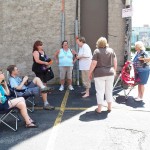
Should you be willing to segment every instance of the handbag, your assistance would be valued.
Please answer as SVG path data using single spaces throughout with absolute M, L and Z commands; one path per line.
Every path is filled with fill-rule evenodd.
M 46 75 L 46 80 L 48 81 L 54 78 L 54 74 L 51 68 L 51 67 L 47 69 L 46 72 L 45 77 Z

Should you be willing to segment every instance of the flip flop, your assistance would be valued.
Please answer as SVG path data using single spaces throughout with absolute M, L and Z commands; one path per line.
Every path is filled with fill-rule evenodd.
M 95 112 L 95 113 L 100 114 L 102 113 L 100 112 L 98 112 L 96 107 Z
M 86 95 L 86 94 L 82 96 L 82 98 L 86 98 L 90 96 L 88 95 Z
M 38 128 L 38 126 L 36 124 L 32 123 L 28 124 L 26 124 L 25 127 L 28 128 Z
M 87 91 L 83 91 L 82 93 L 81 91 L 81 94 L 85 94 L 86 92 Z
M 108 113 L 112 112 L 110 111 L 112 110 L 107 110 Z

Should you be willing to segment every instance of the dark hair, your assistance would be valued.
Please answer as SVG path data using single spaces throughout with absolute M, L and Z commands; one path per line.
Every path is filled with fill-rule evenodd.
M 86 41 L 84 37 L 79 37 L 78 40 L 83 43 L 86 43 Z
M 66 40 L 62 41 L 62 45 L 61 43 L 62 49 L 64 44 L 66 41 L 68 45 L 68 41 Z
M 33 46 L 33 52 L 36 51 L 38 51 L 38 48 L 36 47 L 41 46 L 44 44 L 42 42 L 38 40 L 38 41 L 35 42 Z
M 15 70 L 13 69 L 17 66 L 15 65 L 9 65 L 7 68 L 7 72 L 8 70 L 10 75 L 13 73 L 11 72 Z

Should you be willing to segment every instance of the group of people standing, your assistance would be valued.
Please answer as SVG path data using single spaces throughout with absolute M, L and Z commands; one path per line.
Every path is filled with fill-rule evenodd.
M 69 90 L 74 90 L 74 87 L 72 85 L 72 73 L 74 64 L 78 59 L 79 63 L 79 69 L 81 73 L 82 82 L 85 89 L 81 94 L 85 94 L 81 97 L 85 98 L 90 96 L 91 81 L 94 77 L 95 85 L 97 102 L 98 106 L 95 110 L 96 113 L 101 113 L 102 109 L 102 105 L 104 100 L 104 95 L 106 101 L 108 105 L 108 112 L 110 112 L 112 107 L 113 95 L 112 96 L 113 90 L 113 84 L 117 69 L 117 58 L 115 53 L 113 49 L 109 47 L 106 37 L 100 37 L 96 43 L 96 48 L 92 54 L 91 48 L 89 46 L 86 42 L 84 37 L 80 37 L 76 39 L 76 41 L 79 47 L 79 51 L 78 53 L 74 50 L 70 49 L 66 40 L 62 42 L 61 49 L 57 50 L 54 55 L 54 59 L 59 66 L 60 78 L 60 86 L 59 90 L 62 91 L 65 89 L 65 80 L 67 77 L 67 83 Z M 48 103 L 47 98 L 47 93 L 53 90 L 53 88 L 45 86 L 48 80 L 46 74 L 47 69 L 50 67 L 53 62 L 45 53 L 43 49 L 43 43 L 40 41 L 36 41 L 33 46 L 33 63 L 32 70 L 36 76 L 31 82 L 27 83 L 28 79 L 28 76 L 26 76 L 22 79 L 18 77 L 19 73 L 18 68 L 14 65 L 10 65 L 7 69 L 10 74 L 9 83 L 11 87 L 20 90 L 26 90 L 21 96 L 25 95 L 27 96 L 29 92 L 35 95 L 42 93 L 41 94 L 44 104 L 43 109 L 50 110 L 56 109 Z M 13 100 L 9 101 L 5 95 L 9 95 L 9 90 L 3 73 L 0 69 L 0 109 L 8 109 L 14 107 L 20 108 L 21 113 L 25 120 L 27 128 L 32 128 L 37 127 L 33 119 L 32 121 L 27 112 L 24 98 L 20 97 Z M 145 63 L 145 67 L 141 66 L 141 61 L 148 62 L 146 61 L 150 61 L 146 54 L 144 50 L 144 46 L 142 42 L 137 42 L 135 45 L 135 49 L 137 50 L 137 54 L 133 61 L 136 70 L 137 70 L 140 81 L 138 87 L 138 94 L 137 101 L 142 100 L 144 92 L 144 84 L 146 84 L 149 76 L 149 66 Z M 140 57 L 144 54 L 147 57 Z M 1 100 L 5 100 L 4 102 Z
M 96 93 L 97 99 L 98 107 L 95 111 L 98 113 L 101 113 L 101 109 L 104 98 L 104 93 L 108 104 L 108 111 L 111 111 L 111 104 L 113 99 L 112 94 L 114 78 L 115 73 L 116 75 L 117 65 L 117 60 L 116 55 L 113 49 L 109 48 L 107 41 L 107 39 L 103 37 L 99 38 L 96 44 L 97 49 L 94 51 L 93 56 L 91 49 L 88 44 L 87 45 L 84 37 L 80 37 L 76 39 L 76 41 L 79 47 L 79 51 L 78 54 L 73 50 L 69 49 L 68 44 L 66 40 L 62 42 L 62 47 L 61 49 L 56 51 L 54 55 L 54 58 L 59 67 L 60 75 L 60 85 L 61 83 L 59 90 L 62 91 L 64 90 L 65 76 L 66 73 L 67 75 L 68 88 L 71 90 L 75 90 L 74 89 L 72 85 L 72 72 L 74 63 L 78 60 L 79 62 L 79 69 L 81 72 L 81 76 L 83 85 L 86 89 L 81 93 L 84 94 L 82 97 L 85 98 L 90 96 L 90 90 L 91 86 L 92 74 L 94 73 L 95 86 L 97 94 Z

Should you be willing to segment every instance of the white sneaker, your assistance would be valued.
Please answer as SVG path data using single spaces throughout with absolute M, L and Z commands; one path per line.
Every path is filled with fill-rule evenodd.
M 71 89 L 71 91 L 75 89 L 72 87 L 74 86 L 70 85 L 68 87 L 70 91 Z
M 64 90 L 64 86 L 62 84 L 59 89 L 59 91 L 63 91 Z

